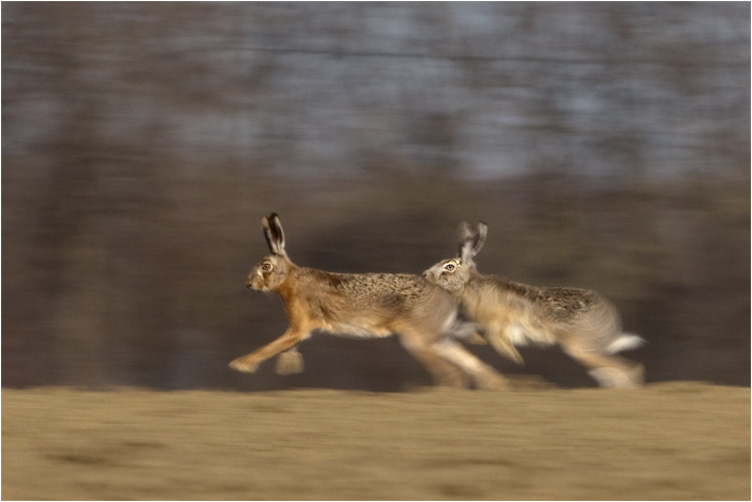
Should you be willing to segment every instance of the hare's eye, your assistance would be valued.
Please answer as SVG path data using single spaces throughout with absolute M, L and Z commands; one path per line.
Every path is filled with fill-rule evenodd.
M 451 263 L 444 265 L 444 269 L 447 271 L 451 271 L 450 272 L 454 270 L 455 269 L 455 265 Z
M 266 263 L 263 263 L 261 269 L 264 271 L 268 271 L 272 269 L 272 264 L 268 262 L 264 262 Z

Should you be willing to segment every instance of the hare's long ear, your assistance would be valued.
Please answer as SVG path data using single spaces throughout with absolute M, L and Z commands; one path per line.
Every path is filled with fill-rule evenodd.
M 476 243 L 474 249 L 474 255 L 477 255 L 483 246 L 485 242 L 487 235 L 488 225 L 480 220 L 476 225 L 476 232 L 477 238 Z
M 471 225 L 466 221 L 462 221 L 458 228 L 459 243 L 458 252 L 458 257 L 463 258 L 468 252 L 470 248 L 473 235 L 473 231 Z
M 276 213 L 272 213 L 269 217 L 262 217 L 262 225 L 264 229 L 264 234 L 269 248 L 272 254 L 283 256 L 286 256 L 285 245 L 285 239 L 284 234 L 279 217 Z
M 487 225 L 480 221 L 473 230 L 468 222 L 464 221 L 460 224 L 459 231 L 459 235 L 460 239 L 458 256 L 464 261 L 473 264 L 473 258 L 482 248 L 486 238 L 487 232 Z

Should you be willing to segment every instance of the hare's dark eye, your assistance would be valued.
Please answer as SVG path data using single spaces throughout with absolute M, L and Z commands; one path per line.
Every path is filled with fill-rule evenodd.
M 264 271 L 268 271 L 272 269 L 272 264 L 268 262 L 264 262 L 266 263 L 263 263 L 261 269 Z
M 450 272 L 454 270 L 455 269 L 455 265 L 451 263 L 444 265 L 444 269 L 447 271 L 451 271 Z

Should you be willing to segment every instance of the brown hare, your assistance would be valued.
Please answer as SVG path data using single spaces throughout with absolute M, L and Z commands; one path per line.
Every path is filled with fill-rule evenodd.
M 277 213 L 261 219 L 264 233 L 271 254 L 263 258 L 247 276 L 247 286 L 257 291 L 277 293 L 283 300 L 290 325 L 287 331 L 277 339 L 253 352 L 231 362 L 230 367 L 239 371 L 254 372 L 262 361 L 280 354 L 277 364 L 277 373 L 293 373 L 302 371 L 302 357 L 295 347 L 317 330 L 341 335 L 365 338 L 378 338 L 397 334 L 403 346 L 422 363 L 437 384 L 467 388 L 470 377 L 478 388 L 495 389 L 506 385 L 503 377 L 463 348 L 456 339 L 468 336 L 476 326 L 458 319 L 459 305 L 452 296 L 439 287 L 416 275 L 379 273 L 359 274 L 334 273 L 296 266 L 287 255 L 283 230 Z
M 458 256 L 438 263 L 424 272 L 424 277 L 451 293 L 460 303 L 466 314 L 483 327 L 483 335 L 499 353 L 522 365 L 522 358 L 515 347 L 529 344 L 550 345 L 558 343 L 566 353 L 588 368 L 591 375 L 602 387 L 633 387 L 643 384 L 643 369 L 641 365 L 615 355 L 615 353 L 640 346 L 645 341 L 639 336 L 622 332 L 620 316 L 615 306 L 597 292 L 578 288 L 538 287 L 511 281 L 504 277 L 480 275 L 473 260 L 483 246 L 487 232 L 487 225 L 481 221 L 474 229 L 465 221 L 460 226 L 460 239 Z

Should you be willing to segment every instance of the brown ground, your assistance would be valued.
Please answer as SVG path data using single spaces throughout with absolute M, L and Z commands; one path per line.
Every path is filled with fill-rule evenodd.
M 750 499 L 750 389 L 691 383 L 653 384 L 635 391 L 573 390 L 543 388 L 519 379 L 514 391 L 503 393 L 425 389 L 402 393 L 364 393 L 314 389 L 252 393 L 205 391 L 165 392 L 131 389 L 92 392 L 60 388 L 2 389 L 2 499 L 622 499 Z

